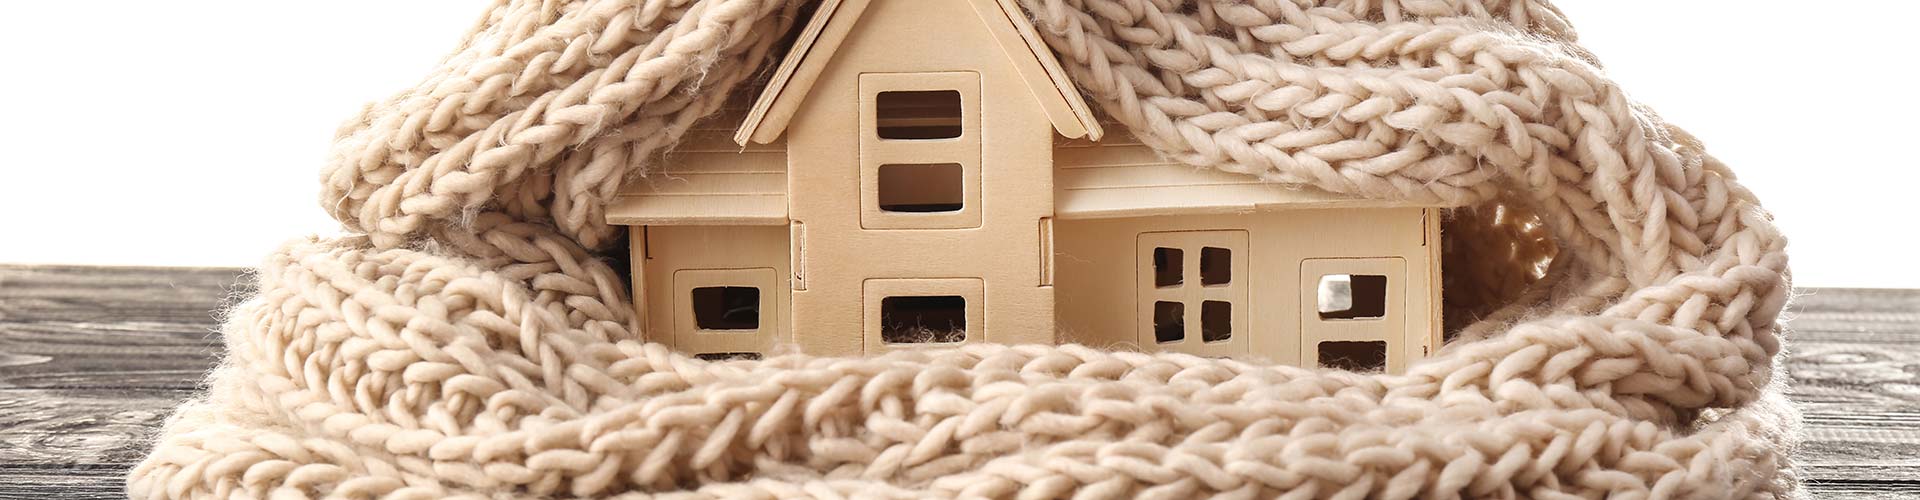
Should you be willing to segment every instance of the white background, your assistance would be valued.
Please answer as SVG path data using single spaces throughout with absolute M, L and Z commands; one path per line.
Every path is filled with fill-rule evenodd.
M 152 265 L 247 266 L 291 236 L 338 231 L 317 206 L 318 170 L 336 126 L 363 104 L 410 86 L 437 64 L 490 3 L 483 0 L 276 2 L 230 0 L 183 2 L 113 0 L 92 2 L 12 2 L 0 12 L 0 227 L 0 262 Z M 1580 30 L 1582 42 L 1632 94 L 1707 142 L 1710 151 L 1733 166 L 1788 231 L 1797 285 L 1809 286 L 1920 287 L 1920 241 L 1914 237 L 1920 185 L 1920 102 L 1911 19 L 1920 18 L 1920 1 L 1845 2 L 1846 8 L 1818 8 L 1819 3 L 1774 1 L 1566 0 L 1559 3 Z

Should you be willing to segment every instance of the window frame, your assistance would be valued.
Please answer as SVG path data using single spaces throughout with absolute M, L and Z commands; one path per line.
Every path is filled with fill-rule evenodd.
M 672 276 L 671 305 L 673 309 L 674 345 L 680 351 L 691 355 L 736 352 L 765 353 L 771 346 L 774 335 L 783 319 L 778 308 L 777 288 L 779 273 L 773 267 L 760 268 L 718 269 L 684 269 L 675 271 Z M 699 327 L 692 298 L 693 289 L 711 287 L 746 287 L 759 289 L 758 328 L 712 330 Z
M 1252 333 L 1249 295 L 1251 277 L 1249 232 L 1245 230 L 1194 230 L 1139 233 L 1136 241 L 1137 341 L 1145 351 L 1171 351 L 1214 357 L 1251 355 Z M 1177 341 L 1161 343 L 1156 340 L 1156 302 L 1178 302 L 1183 304 L 1184 335 Z M 1201 257 L 1207 247 L 1226 249 L 1231 253 L 1229 279 L 1226 284 L 1206 285 L 1202 281 Z M 1203 337 L 1205 302 L 1226 302 L 1230 308 L 1229 337 L 1224 341 L 1206 342 Z M 1178 249 L 1182 255 L 1180 283 L 1162 288 L 1156 284 L 1155 252 L 1159 248 Z
M 878 278 L 864 280 L 862 287 L 864 310 L 864 353 L 877 354 L 893 350 L 910 349 L 943 348 L 986 341 L 986 308 L 984 280 L 976 278 L 907 278 L 887 279 Z M 926 296 L 959 296 L 965 301 L 966 333 L 960 342 L 925 343 L 888 343 L 884 341 L 883 302 L 887 297 L 921 297 Z
M 1381 341 L 1386 343 L 1385 373 L 1401 373 L 1410 357 L 1408 351 L 1418 340 L 1410 335 L 1406 326 L 1408 321 L 1406 260 L 1399 257 L 1375 257 L 1371 258 L 1323 258 L 1303 259 L 1300 264 L 1298 285 L 1299 347 L 1302 366 L 1321 367 L 1319 343 L 1330 341 L 1348 341 L 1352 342 Z M 1377 275 L 1386 277 L 1385 306 L 1382 316 L 1355 318 L 1322 318 L 1319 314 L 1319 285 L 1324 276 L 1343 275 Z
M 885 73 L 864 73 L 859 76 L 859 121 L 858 126 L 860 169 L 860 224 L 863 229 L 963 229 L 980 227 L 982 219 L 981 168 L 982 116 L 980 78 L 978 72 L 955 72 Z M 934 139 L 886 139 L 879 136 L 877 105 L 880 92 L 955 91 L 961 96 L 961 133 L 959 137 Z M 961 169 L 961 210 L 941 212 L 898 212 L 882 210 L 879 203 L 879 168 L 884 165 L 945 164 L 959 164 Z

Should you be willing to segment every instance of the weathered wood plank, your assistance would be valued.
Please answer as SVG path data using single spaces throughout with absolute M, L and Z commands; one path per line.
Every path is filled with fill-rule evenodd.
M 221 343 L 214 330 L 219 312 L 248 291 L 240 271 L 228 269 L 29 267 L 0 265 L 0 498 L 121 498 L 124 472 L 144 455 L 153 433 L 173 407 L 203 388 L 204 375 L 220 357 Z M 1811 498 L 1920 498 L 1920 290 L 1815 289 L 1802 291 L 1791 309 L 1786 373 L 1795 403 L 1804 411 L 1804 442 L 1794 459 L 1804 472 Z
M 194 389 L 222 347 L 213 329 L 219 311 L 246 290 L 235 269 L 98 268 L 88 267 L 0 267 L 0 388 L 52 389 L 93 387 L 104 388 Z
M 177 405 L 193 395 L 194 391 L 122 389 L 43 390 L 0 389 L 0 454 L 0 464 L 18 466 L 34 464 L 66 467 L 133 464 L 144 456 L 153 434 Z
M 0 500 L 65 500 L 69 499 L 100 500 L 126 499 L 125 479 L 129 466 L 117 466 L 92 468 L 78 467 L 18 467 L 0 463 Z

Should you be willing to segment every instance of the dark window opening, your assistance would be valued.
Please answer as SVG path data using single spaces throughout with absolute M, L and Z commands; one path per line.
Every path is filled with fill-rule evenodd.
M 1387 293 L 1387 277 L 1378 275 L 1328 275 L 1321 278 L 1318 288 L 1318 310 L 1320 319 L 1364 319 L 1384 317 L 1386 313 Z
M 891 212 L 925 213 L 961 211 L 964 207 L 963 167 L 956 163 L 934 164 L 882 164 L 878 170 L 878 204 L 881 210 Z
M 1154 333 L 1156 342 L 1161 344 L 1177 342 L 1185 339 L 1185 328 L 1184 303 L 1179 302 L 1157 301 L 1154 305 Z
M 1386 359 L 1386 343 L 1382 341 L 1323 341 L 1318 344 L 1318 359 L 1322 367 L 1358 372 L 1379 372 L 1384 370 Z
M 1180 286 L 1183 282 L 1183 253 L 1182 249 L 1161 247 L 1154 250 L 1153 259 L 1155 286 L 1163 288 Z
M 962 100 L 959 92 L 952 90 L 934 91 L 899 91 L 881 92 L 876 97 L 876 132 L 882 139 L 916 140 L 956 138 L 962 136 Z
M 953 343 L 964 341 L 966 337 L 967 317 L 965 298 L 958 296 L 903 296 L 883 298 L 881 307 L 882 339 L 884 343 L 899 344 Z
M 702 360 L 711 361 L 752 360 L 758 360 L 762 359 L 761 354 L 752 352 L 715 352 L 713 353 L 704 353 L 696 354 L 695 357 Z
M 1230 249 L 1214 247 L 1204 247 L 1201 252 L 1200 269 L 1201 279 L 1203 286 L 1210 286 L 1225 285 L 1230 283 L 1232 274 L 1232 253 Z
M 1210 301 L 1202 302 L 1201 321 L 1202 340 L 1209 343 L 1230 340 L 1232 333 L 1232 310 L 1231 303 L 1223 301 Z
M 760 289 L 753 287 L 705 287 L 695 288 L 690 292 L 696 325 L 700 330 L 759 330 L 760 302 Z

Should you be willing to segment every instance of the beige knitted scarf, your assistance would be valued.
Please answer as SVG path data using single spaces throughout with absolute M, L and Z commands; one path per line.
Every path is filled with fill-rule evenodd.
M 1630 101 L 1579 46 L 1563 15 L 1542 0 L 1019 0 L 1059 59 L 1103 113 L 1175 160 L 1350 194 L 1460 205 L 1447 229 L 1449 317 L 1472 319 L 1441 352 L 1398 375 L 1366 375 L 1169 354 L 1106 352 L 1083 347 L 981 345 L 854 359 L 785 355 L 758 362 L 707 363 L 641 339 L 622 272 L 605 258 L 624 243 L 600 212 L 623 180 L 640 176 L 693 124 L 762 72 L 803 10 L 798 0 L 512 0 L 497 3 L 436 74 L 346 123 L 324 174 L 324 206 L 358 236 L 291 242 L 259 268 L 259 293 L 232 311 L 224 330 L 228 354 L 206 397 L 184 404 L 129 480 L 133 497 L 345 498 L 714 497 L 1297 498 L 1782 498 L 1799 490 L 1785 459 L 1794 418 L 1776 383 L 1780 312 L 1789 297 L 1784 241 L 1749 192 L 1693 138 Z

